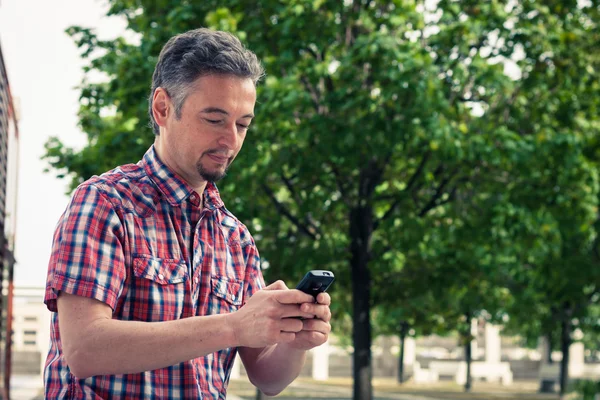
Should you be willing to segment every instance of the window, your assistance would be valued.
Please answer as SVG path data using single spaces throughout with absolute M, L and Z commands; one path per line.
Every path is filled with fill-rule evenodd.
M 23 344 L 26 345 L 36 345 L 36 340 L 37 332 L 33 330 L 24 330 L 23 333 L 24 333 L 24 337 Z

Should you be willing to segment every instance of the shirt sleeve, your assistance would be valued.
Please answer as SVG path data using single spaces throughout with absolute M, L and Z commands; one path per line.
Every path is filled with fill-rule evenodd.
M 67 293 L 95 299 L 103 302 L 114 309 L 124 284 L 126 273 L 123 248 L 124 238 L 124 226 L 109 199 L 93 185 L 81 185 L 75 192 L 66 210 L 59 221 L 54 234 L 53 244 L 49 263 L 45 295 L 45 303 L 50 311 L 57 312 L 56 300 L 59 292 Z
M 260 258 L 258 250 L 254 241 L 247 229 L 245 229 L 240 238 L 242 243 L 244 258 L 246 262 L 246 269 L 244 285 L 244 291 L 243 304 L 245 304 L 252 295 L 265 287 L 264 280 L 260 265 Z

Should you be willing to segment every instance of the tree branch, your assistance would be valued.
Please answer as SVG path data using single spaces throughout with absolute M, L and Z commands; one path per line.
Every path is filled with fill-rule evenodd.
M 399 205 L 402 200 L 402 193 L 409 192 L 411 191 L 414 185 L 423 171 L 428 161 L 431 154 L 431 152 L 429 149 L 423 156 L 417 168 L 409 180 L 405 189 L 400 193 L 393 198 L 397 199 L 393 203 L 379 220 L 375 221 L 374 226 L 375 230 L 381 222 L 387 219 L 394 213 L 396 209 Z
M 281 171 L 280 177 L 282 181 L 291 194 L 295 201 L 297 206 L 300 208 L 300 206 L 301 202 L 295 189 L 292 183 L 290 178 L 286 177 L 284 173 L 282 172 Z
M 428 150 L 424 155 L 417 169 L 413 175 L 409 180 L 407 184 L 407 186 L 405 190 L 410 191 L 422 172 L 431 155 L 431 150 Z
M 419 213 L 419 217 L 425 216 L 427 212 L 439 205 L 438 201 L 444 193 L 444 189 L 446 186 L 458 172 L 459 168 L 457 167 L 450 175 L 442 180 L 436 189 L 435 193 L 430 200 L 425 206 Z
M 303 209 L 302 208 L 302 201 L 294 187 L 294 186 L 290 179 L 286 177 L 283 172 L 279 175 L 282 181 L 290 192 L 299 210 Z M 310 217 L 306 215 L 305 220 L 308 225 L 313 228 L 313 231 L 317 233 L 323 235 L 320 229 Z
M 446 204 L 454 200 L 455 199 L 457 190 L 459 186 L 457 183 L 449 192 L 448 198 L 444 200 L 437 203 L 436 206 L 440 206 L 444 204 Z
M 262 183 L 261 185 L 263 189 L 273 203 L 275 207 L 281 215 L 285 216 L 291 222 L 303 233 L 308 236 L 314 240 L 317 239 L 316 235 L 305 225 L 297 218 L 291 214 L 287 208 L 280 202 L 276 198 L 272 190 L 266 183 Z
M 315 59 L 316 61 L 321 62 L 322 60 L 320 54 L 319 54 L 311 48 L 308 45 L 304 50 L 311 54 Z
M 309 93 L 314 107 L 318 114 L 320 114 L 320 102 L 319 95 L 316 90 L 311 84 L 306 77 L 307 76 L 302 76 L 300 79 L 306 89 Z
M 342 177 L 338 169 L 334 163 L 329 162 L 325 164 L 331 168 L 331 170 L 334 176 L 335 181 L 344 203 L 349 207 L 351 206 L 349 195 L 347 189 L 344 184 Z
M 314 59 L 318 62 L 322 62 L 324 61 L 326 57 L 326 53 L 325 48 L 319 53 L 318 53 L 310 47 L 306 47 L 305 50 L 312 55 Z M 324 77 L 324 85 L 328 92 L 333 92 L 334 88 L 333 80 L 332 80 L 330 75 L 328 75 Z

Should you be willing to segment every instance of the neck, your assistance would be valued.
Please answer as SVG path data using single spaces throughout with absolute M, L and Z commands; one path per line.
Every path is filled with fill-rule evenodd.
M 160 135 L 155 139 L 154 148 L 156 153 L 159 159 L 174 173 L 196 191 L 202 201 L 204 191 L 206 187 L 208 182 L 202 179 L 191 181 L 190 177 L 188 176 L 179 169 L 178 166 L 171 162 L 171 158 L 166 154 L 162 154 L 165 153 L 160 140 Z
M 199 196 L 200 198 L 201 204 L 204 196 L 204 191 L 206 188 L 208 182 L 204 181 L 203 183 L 198 186 L 194 187 L 194 189 Z

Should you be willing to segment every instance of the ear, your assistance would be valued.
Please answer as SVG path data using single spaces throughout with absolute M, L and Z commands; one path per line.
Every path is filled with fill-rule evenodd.
M 165 126 L 168 118 L 173 109 L 172 105 L 171 100 L 165 89 L 161 87 L 155 89 L 153 96 L 152 111 L 155 120 L 157 124 L 161 127 Z

